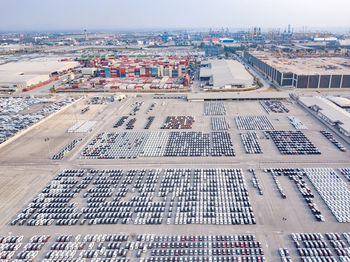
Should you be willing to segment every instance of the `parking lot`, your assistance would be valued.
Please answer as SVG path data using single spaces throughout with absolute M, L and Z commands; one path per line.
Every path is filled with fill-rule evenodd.
M 61 225 L 130 224 L 229 224 L 235 225 L 250 224 L 256 224 L 242 169 L 162 169 L 142 170 L 133 169 L 129 170 L 111 169 L 106 170 L 70 169 L 58 173 L 40 193 L 33 199 L 28 204 L 9 224 L 14 225 L 40 226 Z
M 174 115 L 175 111 L 177 116 L 192 116 L 195 120 L 191 126 L 191 132 L 202 132 L 201 135 L 210 134 L 213 128 L 213 116 L 205 113 L 214 112 L 211 114 L 226 114 L 225 118 L 225 122 L 217 125 L 222 125 L 224 130 L 229 124 L 230 128 L 224 131 L 229 134 L 234 152 L 234 161 L 245 161 L 248 159 L 254 161 L 274 161 L 294 163 L 325 162 L 331 162 L 329 154 L 333 156 L 337 155 L 339 158 L 334 157 L 335 161 L 340 163 L 342 159 L 346 159 L 347 154 L 343 154 L 324 137 L 319 131 L 325 128 L 317 121 L 309 116 L 300 108 L 297 105 L 286 102 L 282 102 L 290 112 L 278 113 L 271 112 L 268 114 L 259 102 L 194 102 L 190 103 L 185 101 L 169 99 L 159 100 L 149 99 L 145 96 L 131 99 L 129 104 L 102 125 L 99 129 L 107 135 L 127 132 L 126 137 L 130 135 L 128 132 L 144 132 L 141 136 L 148 140 L 146 137 L 151 136 L 148 145 L 150 148 L 150 156 L 155 157 L 150 162 L 156 162 L 161 159 L 167 143 L 169 136 L 179 135 L 176 130 L 162 129 L 166 120 L 166 115 Z M 270 130 L 274 128 L 277 132 L 284 131 L 293 132 L 297 131 L 288 118 L 286 117 L 290 115 L 294 116 L 309 128 L 304 130 L 300 130 L 310 143 L 301 139 L 300 143 L 304 145 L 304 142 L 309 145 L 313 144 L 321 153 L 320 155 L 288 155 L 288 158 L 280 153 L 278 148 L 269 135 L 268 137 L 260 129 L 266 129 Z M 238 117 L 243 120 L 242 125 L 249 130 L 256 129 L 257 138 L 256 141 L 260 144 L 263 155 L 252 154 L 246 155 L 246 150 L 242 142 L 236 121 Z M 132 116 L 136 119 L 133 130 L 128 130 L 126 126 L 128 119 L 117 128 L 113 128 L 116 122 L 120 122 L 121 117 L 126 116 L 135 107 L 136 103 L 142 105 L 135 116 Z M 133 158 L 147 155 L 140 150 L 141 154 L 126 154 L 126 158 Z M 189 155 L 182 150 L 170 154 L 173 156 Z M 171 148 L 182 145 L 175 141 Z M 148 125 L 149 117 L 154 117 L 150 125 Z M 294 136 L 289 141 L 292 146 L 294 142 Z M 125 148 L 129 150 L 129 145 L 126 143 Z M 206 153 L 198 153 L 202 156 L 206 156 Z M 108 158 L 119 159 L 119 157 L 106 157 Z M 247 121 L 251 118 L 257 122 Z M 79 155 L 76 155 L 79 161 L 84 162 L 79 159 Z M 321 152 L 330 152 L 325 155 Z M 195 158 L 194 162 L 201 161 Z M 228 161 L 219 159 L 218 161 Z M 154 109 L 149 110 L 150 106 Z M 214 129 L 220 128 L 215 126 Z
M 261 242 L 257 240 L 255 235 L 250 234 L 236 235 L 166 235 L 144 234 L 131 235 L 123 233 L 117 234 L 98 234 L 76 235 L 64 234 L 52 237 L 49 235 L 36 235 L 26 238 L 22 235 L 16 235 L 0 236 L 0 242 L 4 250 L 0 255 L 3 260 L 11 259 L 26 260 L 24 261 L 39 259 L 43 261 L 84 261 L 88 259 L 95 261 L 174 261 L 243 261 L 243 258 L 249 258 L 249 261 L 266 261 Z
M 1 149 L 0 154 L 0 184 L 3 189 L 0 193 L 1 205 L 0 234 L 24 236 L 23 243 L 27 243 L 31 237 L 37 234 L 51 236 L 49 242 L 43 246 L 37 257 L 41 261 L 60 235 L 72 235 L 71 242 L 80 234 L 82 239 L 89 234 L 127 234 L 130 242 L 138 242 L 137 235 L 172 236 L 185 235 L 192 236 L 222 236 L 254 235 L 261 243 L 266 261 L 281 261 L 279 248 L 288 248 L 291 258 L 297 261 L 301 259 L 290 234 L 300 232 L 341 233 L 348 232 L 348 223 L 340 223 L 334 214 L 336 206 L 325 201 L 328 184 L 317 185 L 318 175 L 302 175 L 303 180 L 314 196 L 312 200 L 324 218 L 324 222 L 319 222 L 295 181 L 298 177 L 291 179 L 286 175 L 276 177 L 287 198 L 282 197 L 270 173 L 263 171 L 269 168 L 332 168 L 349 189 L 348 179 L 337 168 L 343 168 L 346 175 L 350 157 L 349 150 L 342 152 L 319 131 L 326 128 L 295 104 L 282 101 L 289 111 L 284 113 L 266 112 L 259 102 L 250 101 L 224 102 L 225 118 L 230 128 L 224 131 L 212 132 L 211 122 L 212 114 L 205 115 L 204 102 L 190 102 L 172 99 L 152 99 L 152 94 L 140 97 L 130 97 L 126 100 L 100 105 L 89 104 L 90 108 L 84 115 L 80 112 L 86 105 L 85 101 L 81 101 Z M 239 130 L 233 118 L 240 116 L 266 116 L 276 131 L 297 131 L 288 119 L 288 115 L 294 116 L 309 128 L 301 131 L 321 153 L 316 155 L 282 155 L 271 138 L 267 139 L 262 130 L 256 130 L 249 147 L 260 145 L 262 153 L 247 154 L 240 134 L 250 132 Z M 147 157 L 102 159 L 80 157 L 82 153 L 98 134 L 118 133 L 127 136 L 143 132 L 149 136 L 160 135 L 151 140 L 144 141 L 144 147 L 155 155 Z M 209 136 L 210 148 L 216 148 L 216 152 L 222 152 L 222 136 L 231 140 L 234 155 L 218 156 L 205 155 L 193 156 L 176 143 L 170 147 L 172 156 L 159 156 L 167 151 L 159 145 L 171 136 L 178 136 L 182 132 Z M 166 256 L 172 257 L 172 246 L 156 248 L 152 257 L 153 248 L 143 252 L 137 258 L 139 248 L 130 251 L 123 242 L 121 250 L 128 250 L 125 258 L 131 261 L 159 261 Z M 192 130 L 175 130 L 161 129 L 167 116 L 193 116 Z M 99 241 L 90 250 L 87 246 L 75 252 L 75 257 L 95 255 L 99 258 L 106 258 L 108 242 L 104 242 L 99 251 Z M 80 120 L 97 122 L 86 134 L 66 131 Z M 52 156 L 78 138 L 83 138 L 70 150 L 61 152 L 65 156 L 60 160 L 50 160 Z M 88 170 L 81 176 L 55 178 L 64 170 Z M 206 257 L 199 247 L 192 247 L 193 252 L 183 256 L 193 260 Z M 249 206 L 244 208 L 231 205 L 246 201 L 237 199 L 244 193 L 249 197 Z M 10 225 L 21 213 L 32 215 L 22 224 Z M 46 199 L 63 198 L 65 202 L 31 202 L 39 198 Z M 126 124 L 131 118 L 136 118 L 133 129 L 127 131 Z M 119 127 L 113 127 L 123 115 L 129 117 Z M 36 226 L 34 220 L 44 224 L 45 219 L 53 219 L 50 225 Z M 169 238 L 160 238 L 160 243 L 177 242 Z M 253 256 L 240 254 L 231 256 L 240 259 Z M 147 130 L 144 129 L 150 117 L 154 117 Z M 213 116 L 223 115 L 221 106 Z M 347 144 L 333 133 L 336 139 L 348 148 Z M 137 104 L 141 105 L 134 115 L 130 116 Z M 215 253 L 217 257 L 230 257 L 231 255 Z M 334 256 L 339 261 L 335 249 L 331 249 Z M 217 148 L 211 145 L 214 140 L 218 142 Z M 244 219 L 249 217 L 252 223 L 245 223 Z M 263 194 L 256 188 L 257 180 Z M 66 219 L 63 214 L 62 209 L 68 214 Z M 228 249 L 237 252 L 237 247 Z M 250 171 L 254 167 L 254 177 Z M 116 207 L 109 203 L 119 203 Z M 33 226 L 26 225 L 30 220 Z M 184 144 L 189 145 L 186 137 Z M 116 170 L 110 172 L 100 170 Z
M 0 97 L 0 144 L 1 144 L 13 137 L 23 132 L 30 127 L 33 126 L 42 120 L 59 111 L 68 105 L 74 102 L 76 100 L 71 97 L 67 97 L 63 99 L 50 98 L 42 97 L 33 98 L 29 97 Z

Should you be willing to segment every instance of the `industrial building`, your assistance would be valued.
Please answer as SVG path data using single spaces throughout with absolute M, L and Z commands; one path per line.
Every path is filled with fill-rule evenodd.
M 299 97 L 299 103 L 304 106 L 316 112 L 318 117 L 330 125 L 337 129 L 343 134 L 348 137 L 350 137 L 350 113 L 341 108 L 325 98 L 319 97 Z
M 205 55 L 208 56 L 216 56 L 220 55 L 224 53 L 224 48 L 222 46 L 216 45 L 207 45 L 204 47 L 205 53 Z
M 350 88 L 350 59 L 343 57 L 312 57 L 302 58 L 304 57 L 287 58 L 281 57 L 277 58 L 268 52 L 260 51 L 249 52 L 245 51 L 243 55 L 245 60 L 264 74 L 275 83 L 280 86 L 302 88 Z
M 213 58 L 200 67 L 200 80 L 206 83 L 207 86 L 212 86 L 216 89 L 237 87 L 242 88 L 249 87 L 253 85 L 254 80 L 251 74 L 246 70 L 242 64 L 237 61 L 233 60 L 215 60 Z
M 350 108 L 350 99 L 345 97 L 328 97 L 328 99 L 340 107 L 346 110 L 349 110 Z
M 5 71 L 6 72 L 0 72 L 0 87 L 4 88 L 13 89 L 21 88 L 22 89 L 28 86 L 30 86 L 38 84 L 38 83 L 47 81 L 50 79 L 49 75 L 33 75 L 35 74 L 22 75 L 21 73 L 17 74 L 9 74 Z
M 249 101 L 272 100 L 286 100 L 290 97 L 287 93 L 283 92 L 263 93 L 264 92 L 259 93 L 251 92 L 221 92 L 207 93 L 204 92 L 200 93 L 191 93 L 187 94 L 187 100 L 192 102 L 197 101 Z
M 44 58 L 40 58 L 29 60 L 6 63 L 7 64 L 0 65 L 0 87 L 9 88 L 11 89 L 24 88 L 47 82 L 53 77 L 66 73 L 78 66 L 79 66 L 79 62 L 69 61 L 63 61 L 56 57 L 46 57 Z

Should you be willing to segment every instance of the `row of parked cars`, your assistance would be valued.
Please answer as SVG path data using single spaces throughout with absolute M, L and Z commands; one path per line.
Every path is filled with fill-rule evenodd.
M 154 116 L 149 116 L 147 119 L 146 125 L 145 125 L 144 129 L 149 129 L 155 118 Z
M 251 154 L 258 154 L 262 153 L 262 150 L 259 142 L 258 141 L 258 136 L 256 132 L 254 131 L 250 131 L 246 133 L 240 133 L 240 136 L 244 146 L 246 153 Z
M 234 118 L 238 129 L 241 130 L 274 130 L 274 127 L 270 121 L 266 116 L 239 116 Z
M 281 258 L 281 261 L 284 262 L 292 262 L 292 260 L 290 256 L 289 250 L 286 248 L 279 248 L 279 254 Z
M 158 157 L 161 156 L 166 157 L 211 156 L 234 156 L 235 154 L 231 138 L 229 133 L 224 131 L 218 131 L 209 133 L 186 131 L 174 131 L 170 132 L 134 132 L 112 133 L 101 133 L 94 137 L 81 154 L 82 158 L 93 159 L 121 159 L 143 157 Z
M 56 260 L 72 261 L 79 260 L 86 261 L 86 259 L 93 259 L 91 260 L 102 259 L 106 261 L 130 261 L 126 257 L 132 252 L 131 243 L 135 242 L 126 242 L 130 239 L 128 234 L 89 234 L 84 236 L 80 235 L 75 236 L 69 235 L 59 235 L 45 254 L 45 261 L 58 261 Z
M 329 168 L 305 168 L 304 170 L 307 176 L 333 214 L 336 218 L 338 222 L 349 223 L 350 221 L 350 191 L 345 183 L 333 169 Z
M 130 130 L 134 129 L 134 125 L 136 121 L 136 118 L 131 118 L 126 124 L 126 130 Z
M 91 97 L 87 103 L 87 104 L 91 104 L 95 105 L 100 104 L 100 105 L 110 103 L 115 101 L 115 100 L 114 96 L 95 96 Z
M 230 128 L 230 124 L 227 122 L 225 117 L 210 117 L 210 126 L 211 130 L 215 131 L 228 130 Z
M 38 122 L 44 118 L 44 115 L 40 114 L 32 113 L 31 114 L 17 115 L 11 115 L 1 116 L 0 114 L 0 144 L 4 142 L 18 133 L 24 130 L 34 124 Z
M 344 152 L 346 152 L 346 149 L 330 132 L 323 130 L 321 130 L 320 133 L 322 134 L 333 144 L 341 151 Z
M 255 217 L 251 205 L 242 169 L 162 169 L 140 170 L 132 169 L 123 171 L 118 169 L 95 170 L 91 169 L 79 169 L 77 170 L 65 170 L 56 175 L 54 179 L 15 217 L 10 225 L 27 225 L 31 226 L 44 225 L 64 225 L 123 224 L 128 223 L 143 224 L 256 224 Z M 77 202 L 83 203 L 82 207 L 78 208 Z
M 298 253 L 302 261 L 323 261 L 327 262 L 329 261 L 333 262 L 338 261 L 349 261 L 350 253 L 347 246 L 342 238 L 341 234 L 337 233 L 327 233 L 323 235 L 320 233 L 292 233 L 291 236 Z M 348 233 L 343 233 L 344 240 Z M 335 252 L 334 254 L 333 249 Z M 336 255 L 338 258 L 337 260 Z
M 35 243 L 29 238 L 24 238 L 18 243 L 23 245 L 18 250 L 12 251 L 2 251 L 0 257 L 4 260 L 16 259 L 27 261 L 32 261 L 37 258 L 41 258 L 41 261 L 88 261 L 118 261 L 122 262 L 131 261 L 166 261 L 170 262 L 177 261 L 209 261 L 261 262 L 265 261 L 264 252 L 261 242 L 257 241 L 254 235 L 165 235 L 145 234 L 133 235 L 108 233 L 110 234 L 66 235 L 60 235 L 49 240 L 50 236 L 38 236 L 46 238 L 44 241 Z M 37 250 L 30 250 L 31 244 L 41 244 L 41 248 Z
M 229 133 L 224 131 L 215 131 L 217 132 L 212 132 L 210 133 L 211 137 L 211 148 L 210 155 L 213 156 L 224 156 L 228 157 L 235 156 L 235 152 L 234 150 L 232 141 Z
M 231 235 L 195 236 L 191 235 L 179 236 L 174 236 L 164 236 L 159 239 L 155 238 L 151 245 L 151 257 L 141 260 L 144 261 L 220 261 L 265 261 L 264 252 L 261 243 L 255 240 L 255 235 Z
M 339 168 L 340 173 L 349 181 L 350 181 L 350 168 Z
M 58 152 L 51 157 L 52 160 L 60 160 L 64 158 L 64 156 L 72 150 L 73 150 L 77 143 L 81 141 L 83 139 L 79 138 L 78 138 L 73 140 Z
M 161 128 L 162 129 L 192 129 L 192 126 L 195 121 L 194 117 L 192 116 L 167 116 Z
M 249 169 L 249 173 L 250 171 L 253 177 L 252 182 L 253 182 L 253 186 L 258 189 L 260 195 L 263 195 L 263 192 L 262 187 L 258 178 L 258 177 L 255 172 L 254 169 Z
M 120 117 L 120 118 L 113 126 L 113 128 L 117 128 L 123 125 L 128 118 L 128 116 L 124 116 Z
M 59 101 L 54 100 L 45 98 L 38 98 L 24 97 L 14 98 L 0 97 L 0 144 L 4 142 L 18 133 L 24 130 L 52 114 L 60 110 L 67 105 L 73 102 L 75 98 L 67 97 Z M 35 112 L 27 113 L 26 110 L 29 106 L 42 104 L 40 108 Z
M 300 120 L 294 116 L 287 116 L 287 118 L 293 126 L 295 129 L 300 130 L 304 130 L 308 129 L 304 123 Z
M 38 255 L 48 241 L 51 236 L 45 235 L 35 235 L 28 239 L 26 239 L 22 236 L 16 236 L 10 235 L 8 236 L 0 236 L 0 260 L 5 261 L 31 261 L 35 260 Z
M 16 114 L 29 107 L 32 105 L 38 104 L 45 103 L 53 102 L 53 100 L 47 98 L 41 97 L 29 97 L 31 96 L 23 97 L 5 96 L 1 96 L 0 99 L 0 113 L 3 114 Z
M 273 169 L 267 169 L 267 171 L 275 174 L 281 176 L 283 175 L 288 177 L 296 186 L 306 203 L 313 214 L 318 221 L 325 221 L 325 220 L 320 210 L 317 205 L 314 201 L 314 195 L 311 190 L 309 186 L 307 185 L 305 180 L 304 177 L 305 174 L 303 170 L 298 168 L 275 168 Z
M 321 153 L 317 147 L 299 130 L 295 131 L 290 131 L 283 130 L 279 131 L 265 131 L 271 138 L 278 149 L 282 155 L 317 155 Z
M 342 234 L 345 239 L 350 247 L 350 232 L 345 232 Z
M 273 112 L 274 113 L 288 113 L 289 111 L 289 109 L 285 107 L 283 103 L 281 101 L 275 100 L 270 100 L 266 101 L 261 101 L 260 103 L 266 112 L 269 113 Z
M 157 103 L 155 102 L 154 103 L 153 102 L 147 110 L 146 113 L 147 114 L 152 111 L 155 107 Z
M 140 110 L 141 106 L 145 103 L 142 101 L 138 101 L 136 102 L 132 105 L 133 107 L 129 114 L 131 116 L 137 115 L 135 114 Z
M 205 102 L 204 105 L 204 115 L 208 116 L 221 115 L 226 115 L 226 109 L 224 103 L 225 102 L 216 101 L 218 102 Z
M 284 199 L 288 198 L 287 197 L 279 181 L 278 180 L 278 176 L 281 176 L 281 173 L 277 172 L 273 170 L 267 169 L 265 169 L 265 172 L 269 172 L 271 175 L 281 196 Z
M 104 132 L 95 136 L 90 142 L 83 150 L 81 153 L 81 157 L 89 159 L 118 159 L 135 158 L 141 156 L 144 146 L 150 135 L 149 133 L 143 132 L 128 132 L 108 133 Z

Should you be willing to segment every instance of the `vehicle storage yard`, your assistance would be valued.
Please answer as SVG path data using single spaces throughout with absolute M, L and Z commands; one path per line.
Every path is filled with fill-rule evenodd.
M 0 144 L 8 140 L 12 137 L 30 127 L 54 113 L 57 112 L 74 101 L 74 99 L 69 97 L 56 102 L 56 99 L 41 98 L 21 97 L 3 97 L 0 101 L 0 122 L 1 126 L 0 131 Z
M 0 150 L 0 215 L 0 240 L 1 256 L 14 259 L 35 257 L 37 261 L 54 261 L 59 258 L 66 261 L 81 258 L 91 261 L 280 261 L 282 256 L 298 261 L 307 257 L 325 257 L 340 261 L 349 255 L 350 189 L 349 180 L 350 150 L 340 151 L 333 138 L 348 150 L 349 144 L 298 105 L 287 100 L 269 103 L 250 101 L 191 102 L 172 99 L 153 99 L 153 95 L 143 93 L 142 97 L 133 95 L 124 100 L 101 104 L 89 104 L 89 110 L 84 113 L 80 111 L 86 107 L 90 97 L 83 98 L 5 146 Z M 321 129 L 330 132 L 333 136 L 322 134 Z M 79 130 L 84 123 L 83 133 L 69 130 Z M 293 125 L 288 116 L 293 116 Z M 190 126 L 190 130 L 180 130 Z

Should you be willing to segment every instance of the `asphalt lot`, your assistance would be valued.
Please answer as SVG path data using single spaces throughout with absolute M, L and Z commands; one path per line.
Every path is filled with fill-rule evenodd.
M 131 97 L 121 102 L 115 102 L 102 105 L 90 105 L 90 110 L 83 114 L 79 111 L 86 106 L 85 99 L 68 108 L 0 150 L 0 184 L 2 189 L 0 193 L 0 234 L 12 233 L 28 236 L 41 233 L 55 236 L 61 234 L 116 233 L 123 232 L 131 234 L 151 233 L 163 235 L 184 234 L 255 234 L 258 240 L 262 242 L 267 261 L 279 261 L 278 248 L 283 247 L 289 248 L 293 258 L 298 257 L 288 234 L 295 232 L 349 232 L 349 225 L 345 223 L 338 223 L 315 189 L 307 178 L 308 184 L 315 194 L 315 201 L 325 217 L 326 222 L 317 222 L 294 185 L 285 177 L 278 178 L 287 196 L 286 200 L 281 198 L 270 175 L 263 172 L 263 168 L 280 167 L 302 168 L 307 167 L 330 167 L 336 169 L 340 167 L 350 167 L 350 148 L 346 145 L 348 151 L 344 153 L 340 151 L 319 132 L 325 127 L 297 105 L 287 102 L 283 102 L 290 111 L 289 113 L 267 113 L 258 102 L 225 102 L 227 120 L 230 124 L 229 132 L 236 153 L 236 157 L 146 157 L 135 159 L 92 160 L 80 158 L 80 153 L 93 137 L 100 132 L 126 132 L 143 131 L 148 116 L 156 116 L 148 131 L 159 131 L 167 116 L 194 116 L 195 120 L 191 131 L 210 132 L 210 116 L 203 115 L 203 102 L 189 102 L 178 100 L 153 100 L 151 95 L 142 95 L 142 97 Z M 27 226 L 9 226 L 8 222 L 50 181 L 59 170 L 75 168 L 115 169 L 192 168 L 242 168 L 256 220 L 257 225 L 131 225 L 92 225 L 31 227 Z M 289 156 L 281 155 L 271 140 L 264 138 L 262 131 L 257 131 L 263 154 L 246 154 L 239 133 L 246 130 L 237 130 L 234 117 L 238 116 L 253 116 L 256 115 L 267 116 L 277 130 L 294 130 L 286 115 L 294 115 L 309 128 L 302 131 L 321 152 L 321 155 L 298 155 Z M 135 128 L 131 130 L 125 130 L 125 124 L 118 128 L 113 128 L 114 123 L 122 116 L 127 116 L 136 101 L 145 101 L 136 115 L 128 118 L 136 117 Z M 67 129 L 74 125 L 78 120 L 89 120 L 98 121 L 90 133 L 67 133 Z M 54 161 L 49 158 L 72 140 L 79 137 L 83 140 L 60 161 Z M 248 168 L 254 168 L 262 186 L 264 194 L 260 196 L 252 184 L 252 176 Z M 153 102 L 157 103 L 152 111 L 146 114 L 147 109 Z M 342 178 L 347 183 L 350 190 L 349 182 Z M 175 130 L 161 130 L 167 132 Z

